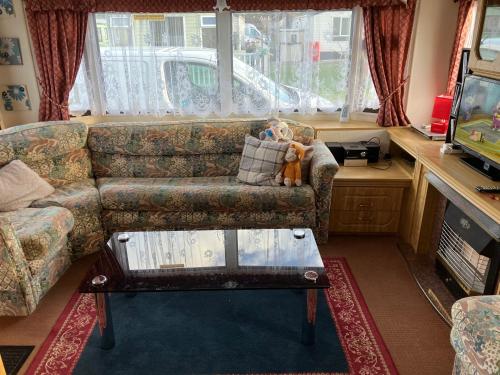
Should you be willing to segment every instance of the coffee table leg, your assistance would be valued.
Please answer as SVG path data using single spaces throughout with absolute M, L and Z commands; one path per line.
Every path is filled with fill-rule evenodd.
M 111 312 L 111 308 L 109 298 L 109 293 L 103 292 L 105 293 L 95 293 L 96 306 L 99 329 L 101 337 L 101 349 L 110 349 L 114 347 L 115 343 L 113 324 Z
M 317 313 L 317 289 L 307 289 L 306 292 L 305 310 L 304 314 L 302 330 L 302 343 L 305 345 L 313 345 L 315 341 L 316 311 Z

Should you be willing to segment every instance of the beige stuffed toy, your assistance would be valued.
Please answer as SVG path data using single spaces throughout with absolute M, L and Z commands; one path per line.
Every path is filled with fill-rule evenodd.
M 260 132 L 259 135 L 260 140 L 280 142 L 281 141 L 287 142 L 293 140 L 293 131 L 289 128 L 287 123 L 282 121 L 275 117 L 268 120 L 268 128 L 265 130 Z

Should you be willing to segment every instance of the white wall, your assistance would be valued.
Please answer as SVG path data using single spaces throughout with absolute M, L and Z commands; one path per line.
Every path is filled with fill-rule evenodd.
M 458 4 L 450 0 L 418 0 L 418 4 L 413 35 L 413 51 L 410 57 L 410 78 L 407 95 L 407 115 L 413 124 L 429 123 L 432 111 L 435 96 L 445 93 L 447 84 L 448 72 L 455 34 L 458 11 Z
M 20 44 L 23 61 L 23 65 L 0 65 L 0 84 L 23 84 L 27 85 L 28 94 L 29 94 L 32 106 L 32 111 L 4 111 L 3 107 L 3 103 L 0 99 L 0 109 L 2 112 L 3 121 L 7 127 L 37 121 L 38 117 L 39 100 L 40 96 L 36 79 L 34 64 L 34 56 L 32 56 L 26 21 L 25 22 L 24 5 L 22 0 L 14 0 L 14 5 L 16 17 L 4 17 L 0 18 L 0 37 L 15 37 L 20 39 Z

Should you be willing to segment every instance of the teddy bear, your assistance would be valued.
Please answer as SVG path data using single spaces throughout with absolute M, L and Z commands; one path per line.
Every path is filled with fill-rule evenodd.
M 296 142 L 292 142 L 289 147 L 285 155 L 285 162 L 280 171 L 276 176 L 276 180 L 279 184 L 284 183 L 288 187 L 297 186 L 301 186 L 302 182 L 301 161 L 308 159 L 312 155 L 313 147 L 311 146 L 305 146 L 301 144 Z
M 277 142 L 282 141 L 291 141 L 293 138 L 293 133 L 286 122 L 281 121 L 277 118 L 271 118 L 268 122 L 268 128 L 265 130 L 260 132 L 259 135 L 260 140 Z

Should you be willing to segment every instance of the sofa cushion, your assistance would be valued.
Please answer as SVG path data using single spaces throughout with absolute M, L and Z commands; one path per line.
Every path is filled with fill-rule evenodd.
M 215 176 L 228 176 L 237 174 L 241 157 L 241 153 L 226 154 L 212 154 L 177 156 L 160 156 L 112 154 L 96 152 L 92 152 L 92 157 L 93 171 L 97 177 L 192 177 Z
M 5 217 L 11 222 L 20 241 L 24 253 L 28 261 L 37 259 L 46 256 L 52 249 L 60 244 L 72 229 L 74 224 L 74 220 L 70 211 L 61 207 L 47 207 L 45 208 L 26 208 L 11 212 L 0 213 L 0 217 Z
M 217 120 L 191 121 L 153 122 L 143 123 L 138 122 L 120 123 L 103 123 L 89 128 L 88 146 L 93 152 L 128 155 L 161 155 L 165 156 L 234 153 L 242 153 L 246 134 L 258 137 L 260 132 L 266 128 L 268 119 L 215 119 Z M 314 131 L 312 127 L 289 120 L 285 120 L 294 133 L 293 140 L 307 145 L 311 143 L 314 138 Z
M 89 150 L 85 148 L 80 149 L 76 149 L 67 153 L 66 154 L 47 159 L 29 163 L 28 166 L 36 172 L 53 186 L 60 186 L 73 183 L 74 182 L 88 179 L 93 177 L 92 172 L 92 164 Z
M 86 124 L 67 121 L 51 121 L 17 126 L 0 131 L 0 166 L 5 164 L 12 160 L 17 159 L 21 160 L 44 179 L 54 186 L 59 186 L 84 179 L 93 177 L 91 167 L 90 153 L 86 146 L 88 131 Z
M 96 177 L 188 177 L 229 176 L 237 174 L 246 134 L 258 137 L 260 132 L 266 128 L 267 119 L 217 119 L 216 120 L 190 121 L 107 123 L 99 124 L 89 128 L 88 146 L 91 152 L 93 171 Z M 294 133 L 294 140 L 309 145 L 314 138 L 314 128 L 287 120 L 286 121 Z
M 13 211 L 19 209 L 28 207 L 34 200 L 46 197 L 54 192 L 54 188 L 20 160 L 14 160 L 0 169 L 0 211 Z
M 310 185 L 291 188 L 283 186 L 276 187 L 270 186 L 254 186 L 239 183 L 234 176 L 223 176 L 221 177 L 165 178 L 101 178 L 97 180 L 103 208 L 108 210 L 141 211 L 245 211 L 253 212 L 266 211 L 297 211 L 314 209 L 314 193 Z
M 242 182 L 254 185 L 265 185 L 278 186 L 279 182 L 275 178 L 279 172 L 283 164 L 286 153 L 289 147 L 289 143 L 276 142 L 272 141 L 262 141 L 250 136 L 246 136 L 245 140 L 245 144 L 240 163 L 237 179 Z
M 91 150 L 110 154 L 135 155 L 163 155 L 167 156 L 230 153 L 241 152 L 246 134 L 258 134 L 262 127 L 262 120 L 208 120 L 204 121 L 180 121 L 140 123 L 136 122 L 126 123 L 106 123 L 93 126 L 89 131 L 88 145 Z
M 53 194 L 43 199 L 33 202 L 31 207 L 45 207 L 54 206 L 63 207 L 69 209 L 73 215 L 74 219 L 74 226 L 72 230 L 69 234 L 71 245 L 71 255 L 72 259 L 77 259 L 83 256 L 97 251 L 101 249 L 104 242 L 104 233 L 101 222 L 101 205 L 99 193 L 95 185 L 95 181 L 89 179 L 63 186 L 57 188 Z
M 163 122 L 154 122 L 142 123 L 138 122 L 122 123 L 109 123 L 99 124 L 90 128 L 88 143 L 91 150 L 103 153 L 129 155 L 162 155 L 166 156 L 229 153 L 240 153 L 243 148 L 245 135 L 250 134 L 257 136 L 264 126 L 263 120 L 253 119 L 251 120 L 217 120 L 195 121 Z
M 69 153 L 71 151 L 85 147 L 87 139 L 88 130 L 86 125 L 82 123 L 66 121 L 51 121 L 47 122 L 34 123 L 10 128 L 0 131 L 0 143 L 4 143 L 9 145 L 13 152 L 10 157 L 22 160 L 26 164 L 59 156 Z M 4 164 L 10 161 L 6 158 L 0 158 L 0 163 Z
M 121 231 L 165 230 L 170 229 L 176 230 L 197 229 L 223 229 L 246 228 L 281 228 L 314 227 L 316 222 L 316 211 L 312 206 L 310 210 L 290 211 L 264 211 L 256 212 L 240 211 L 228 212 L 206 211 L 189 212 L 185 211 L 172 212 L 158 211 L 125 211 L 103 210 L 103 222 L 109 233 Z
M 94 180 L 88 179 L 80 182 L 76 182 L 63 186 L 59 187 L 50 195 L 44 198 L 34 201 L 31 205 L 31 207 L 38 208 L 42 208 L 52 206 L 64 207 L 70 210 L 77 208 L 85 208 L 89 210 L 93 210 L 100 209 L 100 202 L 99 193 L 94 184 Z

